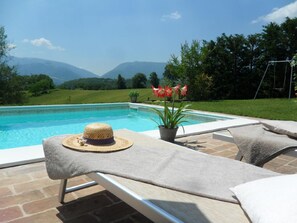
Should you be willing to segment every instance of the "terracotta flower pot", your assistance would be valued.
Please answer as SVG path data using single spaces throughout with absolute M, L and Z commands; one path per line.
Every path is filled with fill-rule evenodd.
M 159 126 L 160 136 L 162 140 L 170 142 L 174 142 L 174 138 L 175 139 L 178 128 L 178 127 L 172 129 L 168 128 L 166 128 L 163 126 Z

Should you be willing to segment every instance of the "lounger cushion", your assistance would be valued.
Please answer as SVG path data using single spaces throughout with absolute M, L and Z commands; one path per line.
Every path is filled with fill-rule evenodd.
M 265 223 L 290 223 L 297 222 L 297 180 L 297 173 L 292 175 L 288 175 L 266 178 L 242 184 L 230 189 L 236 196 L 245 212 L 246 212 L 252 222 Z
M 266 121 L 261 121 L 262 124 L 271 131 L 276 133 L 281 134 L 288 135 L 289 137 L 296 138 L 297 140 L 297 122 L 293 121 L 287 121 L 269 120 L 264 120 Z

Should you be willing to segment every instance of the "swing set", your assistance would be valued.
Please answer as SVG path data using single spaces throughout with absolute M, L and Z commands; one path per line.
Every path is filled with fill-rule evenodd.
M 290 68 L 290 75 L 289 92 L 288 99 L 290 99 L 291 95 L 291 89 L 293 77 L 293 66 L 291 66 L 291 61 L 293 60 L 289 60 L 288 58 L 285 60 L 277 60 L 279 61 L 273 60 L 269 61 L 267 65 L 266 69 L 263 75 L 259 85 L 255 94 L 254 99 L 256 99 L 258 92 L 261 86 L 266 74 L 268 71 L 270 66 L 273 66 L 273 90 L 280 92 L 283 92 L 285 89 L 286 82 L 288 69 L 288 65 Z M 283 80 L 281 84 L 283 85 L 277 85 L 276 69 L 276 65 L 279 63 L 285 63 L 285 68 Z

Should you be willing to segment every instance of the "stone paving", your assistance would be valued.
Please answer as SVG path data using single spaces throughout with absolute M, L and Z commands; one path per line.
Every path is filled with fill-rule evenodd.
M 140 223 L 152 222 L 116 197 L 99 185 L 67 194 L 65 199 L 66 203 L 62 205 L 59 203 L 57 198 L 60 181 L 54 181 L 49 179 L 46 172 L 44 162 L 0 169 L 0 222 L 19 223 L 52 223 L 56 222 L 77 223 L 109 222 L 126 223 L 130 222 L 133 223 Z M 212 134 L 203 134 L 205 135 L 194 136 L 178 139 L 177 143 L 202 152 L 218 156 L 228 157 L 233 160 L 238 150 L 235 144 L 212 139 Z M 263 167 L 281 173 L 297 173 L 297 159 L 289 156 L 281 155 L 268 163 Z M 86 182 L 90 179 L 84 176 L 74 178 L 69 181 L 69 186 Z

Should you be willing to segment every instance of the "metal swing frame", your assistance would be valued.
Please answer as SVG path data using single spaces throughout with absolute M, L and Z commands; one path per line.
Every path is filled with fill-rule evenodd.
M 255 94 L 254 99 L 256 99 L 257 95 L 262 84 L 268 70 L 271 65 L 275 65 L 277 63 L 289 63 L 289 65 L 291 62 L 293 60 L 289 60 L 288 59 L 284 60 L 280 60 L 278 61 L 272 60 L 268 62 L 266 69 L 263 75 L 259 85 Z M 291 92 L 293 77 L 293 68 L 290 64 L 290 69 L 291 69 L 290 76 L 289 92 L 288 99 L 292 98 L 291 97 Z

